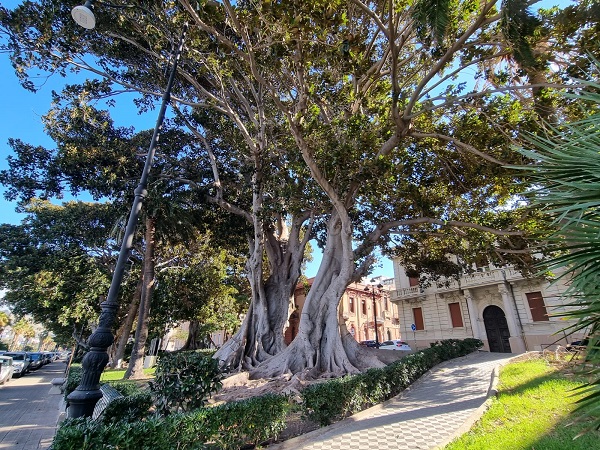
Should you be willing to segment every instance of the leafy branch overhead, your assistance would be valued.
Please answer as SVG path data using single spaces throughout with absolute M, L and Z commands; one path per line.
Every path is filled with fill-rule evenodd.
M 215 355 L 224 366 L 253 369 L 258 377 L 306 371 L 306 375 L 351 373 L 379 362 L 367 359 L 340 333 L 333 315 L 345 287 L 373 270 L 373 250 L 420 249 L 419 253 L 398 252 L 409 264 L 417 256 L 431 262 L 431 271 L 449 269 L 436 262 L 450 248 L 467 264 L 485 252 L 493 262 L 528 264 L 526 232 L 542 222 L 539 212 L 525 208 L 522 196 L 530 181 L 510 166 L 524 164 L 525 157 L 512 150 L 527 133 L 544 134 L 554 122 L 584 115 L 575 102 L 557 97 L 574 70 L 586 74 L 585 50 L 598 56 L 597 17 L 588 4 L 534 11 L 523 1 L 319 1 L 127 2 L 144 8 L 97 8 L 98 24 L 93 32 L 82 31 L 72 23 L 67 5 L 57 0 L 44 0 L 0 11 L 0 25 L 22 84 L 33 89 L 28 71 L 50 73 L 84 70 L 103 82 L 90 81 L 59 95 L 76 113 L 74 117 L 51 116 L 51 129 L 59 133 L 57 155 L 82 146 L 76 131 L 101 130 L 101 144 L 115 142 L 115 154 L 133 157 L 136 135 L 112 127 L 105 112 L 89 109 L 84 103 L 124 91 L 139 93 L 135 104 L 142 110 L 150 109 L 164 87 L 164 64 L 184 21 L 191 25 L 172 97 L 173 117 L 168 129 L 173 147 L 165 146 L 155 184 L 158 197 L 174 194 L 203 211 L 223 211 L 242 220 L 243 235 L 248 245 L 247 273 L 252 297 L 246 318 L 236 335 Z M 282 337 L 290 301 L 298 281 L 307 243 L 314 238 L 324 251 L 321 267 L 305 302 L 298 338 L 287 349 Z M 46 149 L 24 149 L 20 162 L 2 176 L 18 193 L 19 173 L 36 174 L 26 155 L 41 161 Z M 30 192 L 60 190 L 61 177 L 48 177 L 46 185 L 31 175 L 23 185 Z M 119 168 L 113 181 L 104 173 L 102 179 L 112 188 L 128 176 Z M 574 16 L 579 26 L 568 26 Z

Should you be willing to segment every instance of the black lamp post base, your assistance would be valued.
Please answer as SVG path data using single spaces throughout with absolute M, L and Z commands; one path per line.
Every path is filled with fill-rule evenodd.
M 75 389 L 67 398 L 69 405 L 67 412 L 69 418 L 84 417 L 92 417 L 96 403 L 101 399 L 103 395 L 100 389 L 94 390 L 81 390 Z

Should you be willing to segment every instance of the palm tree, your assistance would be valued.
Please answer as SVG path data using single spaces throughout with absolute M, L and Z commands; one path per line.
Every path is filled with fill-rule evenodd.
M 588 88 L 575 95 L 569 95 L 593 112 L 584 119 L 566 124 L 559 129 L 553 128 L 554 137 L 534 137 L 530 139 L 533 149 L 520 151 L 537 163 L 524 169 L 533 171 L 532 179 L 537 189 L 533 195 L 533 206 L 546 209 L 554 220 L 555 231 L 550 240 L 560 253 L 545 264 L 547 270 L 566 269 L 571 284 L 564 296 L 572 299 L 569 310 L 561 315 L 577 319 L 577 323 L 567 331 L 572 332 L 586 332 L 589 337 L 585 361 L 592 380 L 585 386 L 586 396 L 581 402 L 581 408 L 585 407 L 592 418 L 594 428 L 600 429 L 600 271 L 598 263 L 600 259 L 600 96 L 600 83 L 585 83 Z

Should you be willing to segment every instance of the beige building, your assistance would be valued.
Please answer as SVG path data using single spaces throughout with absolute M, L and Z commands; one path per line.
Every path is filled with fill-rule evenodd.
M 429 343 L 444 339 L 461 339 L 472 337 L 483 340 L 486 350 L 497 352 L 518 353 L 565 345 L 577 337 L 566 336 L 561 330 L 574 323 L 555 316 L 565 309 L 561 295 L 567 289 L 563 281 L 551 283 L 541 278 L 524 278 L 519 271 L 509 267 L 479 267 L 474 273 L 462 276 L 459 280 L 450 280 L 441 287 L 435 284 L 425 288 L 420 287 L 418 279 L 408 277 L 403 266 L 396 260 L 394 264 L 395 284 L 398 288 L 391 293 L 391 301 L 400 308 L 400 333 L 413 349 L 428 347 Z
M 385 279 L 381 277 L 372 278 L 372 283 L 352 283 L 345 291 L 339 305 L 339 313 L 348 330 L 358 342 L 369 340 L 375 340 L 375 322 L 379 342 L 392 339 L 400 339 L 399 318 L 398 306 L 390 301 L 390 296 L 394 289 L 394 279 Z M 298 284 L 294 296 L 294 302 L 285 333 L 285 341 L 288 345 L 297 335 L 300 315 L 307 294 L 314 279 L 310 278 L 306 284 Z

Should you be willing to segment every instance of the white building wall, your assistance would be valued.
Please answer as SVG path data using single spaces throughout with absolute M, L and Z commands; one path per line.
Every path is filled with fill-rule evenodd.
M 510 331 L 510 346 L 512 352 L 539 350 L 549 346 L 564 345 L 573 340 L 582 336 L 582 334 L 566 337 L 562 330 L 575 322 L 551 315 L 565 310 L 565 301 L 560 295 L 567 289 L 563 279 L 551 284 L 545 279 L 528 279 L 511 269 L 491 268 L 465 277 L 461 284 L 452 281 L 449 287 L 410 288 L 409 280 L 403 268 L 398 262 L 394 260 L 395 279 L 397 288 L 391 299 L 398 304 L 400 319 L 400 329 L 402 336 L 417 348 L 428 347 L 431 342 L 442 339 L 475 337 L 484 341 L 485 348 L 489 349 L 483 315 L 484 310 L 491 305 L 497 306 L 504 312 Z M 548 321 L 533 321 L 526 293 L 541 292 L 547 312 L 550 316 Z M 459 303 L 463 323 L 463 327 L 453 327 L 448 303 Z M 424 330 L 412 331 L 410 325 L 414 322 L 412 308 L 421 307 L 423 312 Z

